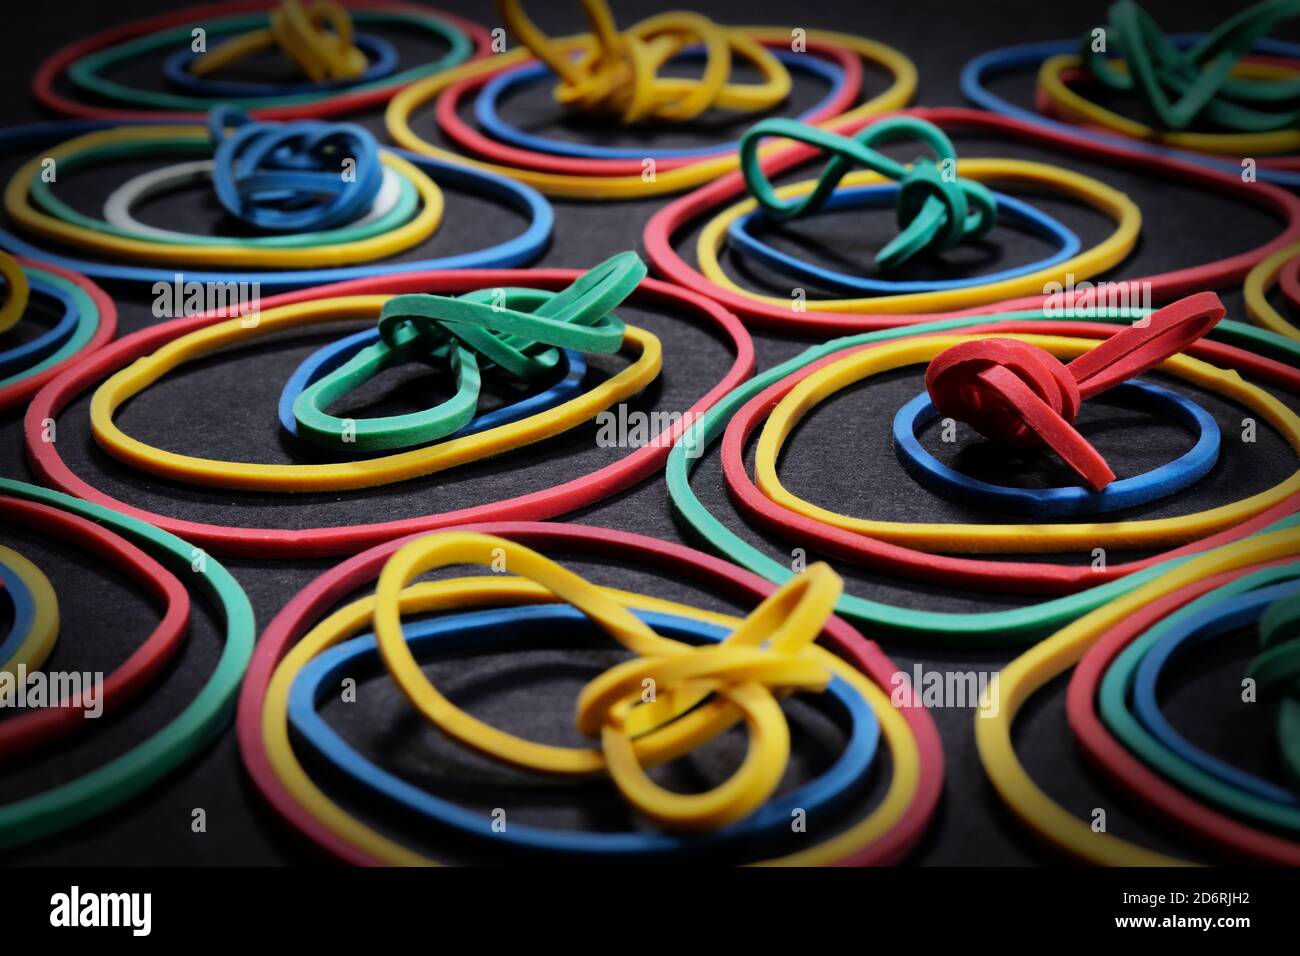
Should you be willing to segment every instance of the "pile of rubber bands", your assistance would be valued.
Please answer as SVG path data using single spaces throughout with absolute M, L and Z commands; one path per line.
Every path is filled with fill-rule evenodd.
M 0 151 L 20 163 L 5 188 L 0 260 L 0 411 L 23 406 L 23 443 L 37 484 L 0 478 L 0 518 L 120 568 L 161 610 L 158 624 L 103 684 L 106 712 L 138 698 L 179 659 L 197 597 L 212 604 L 225 638 L 214 670 L 178 716 L 96 769 L 0 807 L 0 848 L 28 843 L 111 812 L 188 761 L 234 721 L 244 767 L 260 795 L 300 836 L 345 863 L 414 865 L 461 860 L 870 865 L 903 862 L 925 834 L 945 794 L 945 751 L 920 695 L 876 642 L 1020 653 L 990 682 L 974 718 L 974 742 L 993 789 L 1022 825 L 1070 857 L 1105 865 L 1186 863 L 1076 817 L 1029 777 L 1013 746 L 1013 724 L 1032 696 L 1068 671 L 1067 721 L 1085 759 L 1205 860 L 1300 864 L 1300 196 L 1300 47 L 1269 35 L 1300 11 L 1298 0 L 1263 0 L 1203 36 L 1168 36 L 1131 0 L 1120 0 L 1089 36 L 992 52 L 966 65 L 962 89 L 977 108 L 908 107 L 917 71 L 896 49 L 830 30 L 732 27 L 680 10 L 620 28 L 605 0 L 581 0 L 589 33 L 553 39 L 513 0 L 499 0 L 500 31 L 406 2 L 219 3 L 127 24 L 62 48 L 35 75 L 37 101 L 71 120 L 0 129 Z M 732 364 L 658 440 L 542 490 L 410 517 L 319 527 L 229 527 L 151 509 L 77 471 L 56 438 L 61 419 L 84 414 L 95 449 L 151 489 L 234 492 L 278 504 L 294 493 L 371 492 L 488 461 L 509 473 L 517 451 L 584 428 L 675 374 L 658 336 L 624 317 L 652 305 L 727 342 Z M 281 438 L 288 462 L 232 461 L 169 450 L 127 433 L 121 411 L 167 377 L 292 332 L 343 327 L 281 381 L 261 420 Z M 553 801 L 616 797 L 626 819 L 607 829 L 549 828 L 460 799 L 390 767 L 331 725 L 326 705 L 350 679 L 381 674 L 445 741 L 527 777 Z M 797 433 L 827 407 L 905 369 L 925 374 L 915 396 L 869 413 L 891 423 L 883 446 L 847 438 L 824 468 L 883 458 L 918 499 L 986 514 L 982 523 L 901 521 L 836 510 L 784 478 Z M 550 648 L 609 644 L 624 656 L 581 687 L 572 724 L 587 746 L 544 744 L 485 722 L 440 690 L 440 664 L 466 652 L 509 655 Z M 1134 274 L 1145 223 L 1138 202 L 1106 181 L 1111 168 L 1261 208 L 1281 224 L 1259 247 L 1156 275 Z M 1272 724 L 1276 775 L 1248 770 L 1198 744 L 1167 715 L 1171 674 L 1196 662 L 1195 648 L 1249 632 L 1255 645 L 1242 679 Z M 0 697 L 48 669 L 61 632 L 56 574 L 4 545 L 0 581 L 9 629 L 0 638 Z M 643 245 L 584 269 L 534 269 L 556 230 L 549 199 L 634 200 L 673 195 L 648 218 Z M 664 471 L 672 515 L 704 550 L 614 529 L 554 521 Z M 246 593 L 212 554 L 265 560 L 343 558 L 291 598 L 259 634 Z M 1131 475 L 1093 444 L 1092 413 L 1103 404 L 1176 428 L 1186 449 Z M 0 761 L 86 733 L 78 700 L 39 701 L 0 721 Z M 937 611 L 865 597 L 826 561 L 872 581 L 1034 599 L 1006 610 Z M 858 222 L 889 213 L 896 232 L 862 261 L 825 263 L 797 237 L 833 214 Z M 428 406 L 381 416 L 343 413 L 379 375 L 415 362 L 447 384 Z M 1265 446 L 1286 458 L 1250 466 L 1282 477 L 1233 501 L 1170 517 L 1148 517 Z M 597 584 L 565 565 L 571 559 L 650 572 L 731 601 L 736 614 Z M 1045 487 L 976 478 L 935 440 L 962 448 L 976 444 L 1064 478 Z M 743 731 L 744 757 L 690 793 L 665 785 L 660 770 L 726 738 Z M 91 280 L 150 287 L 159 321 L 117 339 L 114 302 Z M 455 209 L 471 195 L 527 220 L 512 238 L 480 245 Z M 806 706 L 835 730 L 838 748 L 800 783 L 798 722 Z M 212 210 L 214 225 L 185 231 L 150 222 L 153 201 L 188 191 Z M 985 272 L 961 264 L 960 249 L 1006 247 L 1011 230 L 1046 248 L 1040 256 Z M 1043 193 L 1101 214 L 1111 226 L 1092 246 L 1040 205 Z M 750 328 L 818 339 L 795 358 L 758 370 Z M 1060 162 L 958 154 L 954 140 L 967 135 L 1031 145 Z M 88 212 L 67 185 L 126 161 L 139 167 Z M 660 147 L 661 132 L 716 130 L 718 116 L 745 126 L 732 142 Z M 1036 68 L 1034 107 L 1015 105 L 991 86 Z M 540 86 L 556 104 L 543 125 L 507 119 Z M 1238 443 L 1196 393 L 1241 412 L 1252 437 Z M 378 106 L 391 146 L 348 116 Z M 1250 322 L 1231 317 L 1218 293 L 1240 287 Z M 701 475 L 719 475 L 733 510 L 722 510 Z M 891 74 L 885 92 L 866 95 L 870 67 Z M 160 88 L 138 84 L 140 62 L 158 64 Z M 796 117 L 795 86 L 820 98 Z

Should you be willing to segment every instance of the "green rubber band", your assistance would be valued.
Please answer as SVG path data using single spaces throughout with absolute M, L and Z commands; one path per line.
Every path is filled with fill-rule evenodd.
M 1300 786 L 1300 594 L 1274 603 L 1267 609 L 1260 622 L 1261 646 L 1265 649 L 1250 666 L 1247 675 L 1255 678 L 1262 693 L 1271 690 L 1284 695 L 1279 706 L 1276 724 L 1276 735 L 1286 771 L 1295 785 Z
M 338 94 L 337 90 L 277 97 L 230 98 L 196 97 L 158 91 L 135 89 L 110 80 L 102 75 L 104 70 L 168 47 L 187 46 L 192 42 L 191 29 L 204 24 L 192 23 L 180 27 L 146 35 L 82 57 L 68 67 L 67 78 L 84 91 L 98 97 L 107 97 L 126 104 L 158 110 L 204 112 L 217 104 L 232 104 L 254 110 L 307 104 Z M 473 42 L 461 30 L 431 15 L 414 13 L 348 10 L 355 23 L 392 23 L 421 27 L 449 45 L 450 50 L 438 59 L 373 82 L 347 87 L 347 93 L 362 93 L 374 89 L 400 86 L 460 64 L 473 54 Z M 270 22 L 266 14 L 221 18 L 205 26 L 210 37 L 266 28 Z
M 1232 70 L 1257 40 L 1268 34 L 1278 22 L 1300 15 L 1300 0 L 1265 0 L 1234 15 L 1187 50 L 1180 50 L 1167 40 L 1156 23 L 1134 0 L 1121 0 L 1109 9 L 1105 34 L 1110 51 L 1125 60 L 1128 70 L 1122 70 L 1101 50 L 1095 50 L 1091 33 L 1084 41 L 1082 59 L 1093 77 L 1112 90 L 1138 93 L 1168 130 L 1184 130 L 1200 115 L 1224 130 L 1247 133 L 1280 130 L 1300 124 L 1300 110 L 1273 112 L 1255 110 L 1233 100 L 1258 103 L 1278 103 L 1300 97 L 1300 79 L 1288 81 L 1231 76 Z M 1178 98 L 1171 102 L 1167 90 Z
M 737 387 L 687 428 L 672 448 L 666 467 L 669 496 L 679 517 L 719 554 L 776 584 L 784 584 L 796 575 L 786 564 L 774 560 L 730 530 L 702 504 L 690 485 L 690 475 L 709 447 L 720 438 L 728 422 L 749 399 L 772 384 L 827 355 L 854 346 L 1008 320 L 1051 321 L 1061 317 L 1035 311 L 984 315 L 926 323 L 839 338 L 817 345 Z M 964 647 L 974 640 L 990 646 L 1032 643 L 1082 615 L 1191 559 L 1183 556 L 1090 589 L 1021 608 L 973 613 L 932 612 L 887 604 L 844 593 L 838 601 L 835 612 L 876 634 L 891 634 L 917 642 L 945 643 L 960 638 Z M 1230 342 L 1265 342 L 1269 352 L 1292 364 L 1300 364 L 1300 343 L 1232 320 L 1222 320 L 1210 336 Z M 1126 324 L 1151 313 L 1145 309 L 1118 309 L 1103 315 L 1079 316 L 1090 321 Z M 1270 527 L 1270 531 L 1300 523 L 1300 517 L 1291 517 Z
M 354 242 L 391 231 L 408 221 L 418 208 L 419 198 L 414 186 L 404 177 L 398 174 L 403 193 L 392 210 L 370 224 L 321 231 L 269 236 L 237 237 L 232 236 L 182 235 L 169 243 L 175 245 L 209 245 L 215 242 L 224 245 L 265 248 L 293 248 L 322 246 Z M 213 153 L 213 145 L 198 140 L 160 136 L 155 138 L 83 148 L 60 160 L 60 171 L 66 174 L 102 162 L 141 156 L 172 155 L 210 157 Z M 120 228 L 102 219 L 86 215 L 74 209 L 54 194 L 50 184 L 40 177 L 33 177 L 30 187 L 30 196 L 44 211 L 64 221 L 99 233 L 157 243 L 168 244 L 159 238 Z
M 76 305 L 78 317 L 77 325 L 71 337 L 54 352 L 37 362 L 17 373 L 0 379 L 0 388 L 15 384 L 40 373 L 76 354 L 92 339 L 100 324 L 100 313 L 94 301 L 81 286 L 63 277 L 29 266 L 24 266 L 24 271 L 29 277 L 38 279 L 58 288 L 72 298 Z
M 925 249 L 940 251 L 984 234 L 995 225 L 997 204 L 992 192 L 980 183 L 956 177 L 956 151 L 950 139 L 934 124 L 912 117 L 893 117 L 866 127 L 849 138 L 788 117 L 764 119 L 746 131 L 739 141 L 740 166 L 748 191 L 768 215 L 782 223 L 820 210 L 846 174 L 859 165 L 900 183 L 896 210 L 902 232 L 876 254 L 876 262 L 886 269 L 900 264 Z M 783 200 L 761 166 L 758 149 L 766 137 L 781 137 L 814 146 L 832 155 L 811 192 L 795 200 Z M 872 147 L 914 138 L 932 151 L 934 159 L 918 158 L 909 168 Z M 951 176 L 940 171 L 939 165 L 952 163 Z
M 201 690 L 176 718 L 124 754 L 86 774 L 35 795 L 0 806 L 0 848 L 24 844 L 102 815 L 166 776 L 211 742 L 232 717 L 238 688 L 251 657 L 256 631 L 252 609 L 244 590 L 220 563 L 173 535 L 141 521 L 63 493 L 8 479 L 0 479 L 0 493 L 52 506 L 98 522 L 132 539 L 180 576 L 192 575 L 198 588 L 219 606 L 225 623 L 225 643 L 215 669 Z
M 1137 669 L 1145 655 L 1168 630 L 1191 615 L 1222 601 L 1273 583 L 1300 577 L 1300 565 L 1291 564 L 1261 571 L 1241 578 L 1206 594 L 1186 605 L 1134 640 L 1118 655 L 1107 670 L 1098 692 L 1099 711 L 1110 731 L 1147 764 L 1179 785 L 1232 812 L 1272 826 L 1300 831 L 1300 808 L 1286 806 L 1236 788 L 1184 759 L 1164 746 L 1146 730 L 1128 709 L 1127 702 Z

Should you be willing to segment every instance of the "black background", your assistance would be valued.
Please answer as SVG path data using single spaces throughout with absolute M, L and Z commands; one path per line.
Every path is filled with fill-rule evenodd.
M 479 466 L 370 492 L 271 499 L 176 486 L 131 472 L 97 450 L 88 435 L 85 395 L 59 418 L 59 446 L 75 471 L 135 505 L 187 518 L 247 526 L 309 527 L 398 518 L 487 502 L 541 488 L 595 469 L 620 453 L 595 447 L 594 429 L 584 429 Z M 161 864 L 304 863 L 321 859 L 265 808 L 243 773 L 232 731 L 162 784 L 91 824 L 0 856 L 11 863 Z M 1080 35 L 1103 19 L 1103 3 L 757 2 L 695 4 L 720 22 L 836 29 L 873 37 L 906 52 L 920 68 L 920 105 L 961 104 L 957 71 L 974 54 L 1015 43 Z M 118 418 L 129 433 L 172 450 L 251 460 L 289 460 L 272 412 L 285 376 L 333 332 L 283 337 L 188 366 L 130 403 Z M 922 492 L 903 474 L 889 447 L 892 412 L 921 388 L 918 371 L 882 376 L 827 403 L 794 434 L 783 468 L 788 487 L 832 508 L 896 520 L 968 520 L 988 517 Z M 326 713 L 347 738 L 412 779 L 478 807 L 508 806 L 522 820 L 569 827 L 617 828 L 631 824 L 618 798 L 602 785 L 585 787 L 580 801 L 458 750 L 422 724 L 387 681 L 371 680 L 355 705 L 327 705 Z M 1257 246 L 1276 234 L 1278 221 L 1260 209 L 1172 184 L 1158 175 L 992 138 L 959 136 L 960 155 L 1032 157 L 1093 175 L 1133 196 L 1145 215 L 1142 240 L 1114 278 L 1147 275 L 1221 258 Z M 444 690 L 478 716 L 535 739 L 576 744 L 571 700 L 583 682 L 618 656 L 610 650 L 558 642 L 543 650 L 442 660 L 432 669 Z M 52 668 L 112 669 L 158 617 L 133 584 L 60 544 L 6 528 L 3 535 L 46 570 L 58 591 L 63 625 Z M 75 776 L 125 750 L 179 711 L 208 676 L 220 649 L 220 632 L 198 600 L 189 643 L 161 683 L 137 703 L 62 747 L 3 768 L 0 802 L 18 798 Z M 914 861 L 925 864 L 1054 862 L 1001 810 L 977 761 L 970 710 L 935 710 L 948 761 L 945 799 Z M 1166 706 L 1175 724 L 1197 742 L 1263 773 L 1277 771 L 1268 712 L 1238 702 L 1238 681 L 1254 646 L 1244 633 L 1171 673 Z M 1105 806 L 1114 832 L 1162 849 L 1199 856 L 1095 778 L 1081 763 L 1064 721 L 1063 682 L 1031 699 L 1017 724 L 1017 746 L 1032 777 L 1075 814 Z M 26 90 L 38 62 L 64 43 L 170 5 L 56 2 L 6 7 L 0 66 L 7 79 L 0 120 L 13 123 L 39 118 Z M 1226 451 L 1213 473 L 1193 489 L 1140 513 L 1165 516 L 1199 510 L 1270 487 L 1294 470 L 1294 455 L 1266 428 L 1254 446 L 1239 443 L 1241 409 L 1212 395 L 1176 386 L 1194 396 L 1220 421 Z M 621 314 L 663 339 L 665 374 L 632 407 L 682 411 L 724 375 L 732 360 L 725 341 L 684 316 L 632 306 Z M 556 201 L 556 237 L 540 265 L 586 267 L 620 249 L 639 248 L 643 224 L 668 198 L 626 203 Z M 1143 471 L 1180 453 L 1190 442 L 1176 427 L 1099 404 L 1081 422 L 1121 476 Z M 684 541 L 659 477 L 564 519 Z M 489 203 L 452 194 L 443 228 L 420 254 L 441 255 L 482 247 L 518 232 L 518 218 Z M 248 592 L 261 626 L 331 561 L 225 561 Z M 797 227 L 799 236 L 860 269 L 894 228 L 888 215 L 834 214 Z M 843 569 L 854 593 L 912 607 L 954 611 L 1013 606 L 1017 599 L 945 590 Z M 793 704 L 796 752 L 784 786 L 794 786 L 833 757 L 841 731 L 810 705 Z M 542 85 L 507 102 L 505 116 L 535 131 L 617 143 L 634 141 L 561 118 Z M 993 671 L 1015 656 L 1015 649 L 918 648 L 883 640 L 898 666 Z M 575 560 L 571 564 L 601 582 L 722 608 L 727 603 L 691 582 L 663 580 L 633 568 Z M 195 191 L 143 209 L 148 222 L 199 232 L 229 229 L 213 200 Z M 744 748 L 735 732 L 666 772 L 677 786 L 700 786 L 728 774 Z M 413 368 L 381 379 L 353 409 L 373 411 L 425 403 L 436 378 Z M 1021 262 L 1041 251 L 1033 239 L 999 229 L 982 248 L 953 252 L 950 263 L 979 270 Z M 60 183 L 59 189 L 78 209 L 94 212 L 109 188 L 148 164 L 119 163 Z M 1219 3 L 1152 3 L 1147 6 L 1169 31 L 1210 28 L 1238 7 Z M 1031 197 L 1092 243 L 1107 234 L 1109 223 L 1094 211 L 1041 194 Z M 0 418 L 0 472 L 30 480 L 21 449 L 19 409 Z M 713 455 L 696 472 L 695 486 L 704 503 L 739 529 Z M 110 284 L 126 333 L 152 323 L 147 292 Z M 690 132 L 653 132 L 653 145 L 698 144 L 737 133 L 749 118 Z M 582 29 L 576 4 L 533 4 L 529 10 L 552 33 Z M 755 332 L 760 369 L 799 353 L 807 341 Z M 996 478 L 1009 468 L 966 433 L 960 445 L 963 465 Z M 431 833 L 383 818 L 402 838 L 452 859 L 468 858 Z M 1062 480 L 1048 459 L 1031 456 L 1020 480 L 1045 485 Z M 617 2 L 621 25 L 677 5 Z M 497 21 L 490 3 L 443 4 L 492 27 Z M 799 79 L 788 111 L 800 111 L 820 96 L 819 86 Z M 1032 76 L 997 86 L 1022 104 L 1029 100 Z M 126 68 L 121 75 L 157 84 L 156 62 Z M 406 56 L 427 56 L 434 50 L 393 34 Z M 1222 291 L 1232 318 L 1245 319 L 1238 290 Z M 206 809 L 208 833 L 190 833 L 190 813 Z M 415 129 L 435 139 L 428 111 L 420 112 Z M 869 69 L 867 90 L 883 89 L 885 77 Z M 360 118 L 382 136 L 382 114 Z M 772 540 L 769 553 L 787 554 L 792 544 Z M 878 770 L 867 807 L 888 777 Z M 21 156 L 0 159 L 6 177 Z M 1294 23 L 1278 36 L 1300 39 Z

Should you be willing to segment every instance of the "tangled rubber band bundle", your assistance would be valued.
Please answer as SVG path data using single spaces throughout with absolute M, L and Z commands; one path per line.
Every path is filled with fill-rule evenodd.
M 780 221 L 788 221 L 821 210 L 845 176 L 857 165 L 899 182 L 895 207 L 901 233 L 874 257 L 882 268 L 892 268 L 921 253 L 942 251 L 985 234 L 995 225 L 997 213 L 994 195 L 980 183 L 958 177 L 956 151 L 946 135 L 933 124 L 909 116 L 884 119 L 847 138 L 806 124 L 780 119 L 764 120 L 749 129 L 740 140 L 739 156 L 746 186 L 767 214 Z M 766 137 L 779 137 L 808 144 L 832 156 L 810 192 L 798 200 L 785 201 L 778 195 L 759 162 L 759 146 Z M 933 152 L 933 158 L 919 158 L 909 166 L 897 162 L 874 147 L 917 138 Z
M 1300 99 L 1300 75 L 1283 80 L 1233 76 L 1235 68 L 1256 42 L 1284 20 L 1300 16 L 1300 3 L 1295 0 L 1264 0 L 1234 16 L 1183 51 L 1166 39 L 1155 22 L 1134 0 L 1120 0 L 1109 9 L 1103 53 L 1091 36 L 1083 42 L 1083 58 L 1091 76 L 1114 91 L 1138 92 L 1166 129 L 1183 130 L 1202 117 L 1220 128 L 1243 132 L 1264 132 L 1296 126 L 1300 121 L 1300 109 L 1273 111 L 1255 108 Z
M 275 45 L 297 65 L 304 75 L 314 82 L 355 79 L 366 72 L 367 56 L 355 45 L 352 19 L 344 6 L 331 0 L 316 0 L 305 6 L 298 0 L 281 0 L 280 5 L 270 12 L 268 29 L 253 31 L 227 41 L 196 59 L 190 69 L 197 76 L 208 76 Z
M 1119 333 L 1067 365 L 1036 345 L 994 337 L 955 346 L 935 357 L 926 370 L 926 386 L 940 414 L 967 423 L 990 439 L 1016 445 L 1046 444 L 1094 489 L 1100 491 L 1116 478 L 1100 454 L 1072 425 L 1083 401 L 1139 375 L 1199 340 L 1222 319 L 1226 311 L 1216 294 L 1207 291 L 1173 303 Z
M 229 213 L 260 229 L 283 232 L 332 229 L 357 219 L 370 208 L 380 190 L 383 176 L 377 141 L 367 130 L 353 124 L 299 121 L 279 125 L 256 122 L 238 108 L 214 108 L 208 122 L 214 145 L 212 180 L 217 196 Z

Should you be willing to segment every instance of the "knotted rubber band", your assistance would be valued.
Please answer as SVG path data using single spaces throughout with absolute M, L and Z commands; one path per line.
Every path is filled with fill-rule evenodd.
M 1082 401 L 1149 370 L 1201 339 L 1227 312 L 1215 292 L 1201 292 L 1172 303 L 1113 336 L 1066 365 L 1040 347 L 1017 340 L 992 338 L 958 344 L 935 357 L 926 370 L 926 387 L 940 415 L 965 422 L 992 440 L 1019 445 L 1046 444 L 1096 491 L 1100 491 L 1116 478 L 1104 459 L 1072 425 Z
M 605 0 L 581 0 L 596 46 L 573 61 L 525 15 L 521 0 L 499 0 L 498 9 L 509 30 L 561 79 L 554 96 L 562 105 L 583 111 L 613 113 L 626 123 L 656 120 L 685 123 L 713 108 L 750 112 L 773 108 L 790 95 L 791 79 L 783 64 L 749 35 L 716 24 L 699 14 L 679 11 L 653 16 L 620 33 Z M 699 80 L 659 76 L 659 70 L 685 47 L 702 44 L 707 59 Z M 728 84 L 733 51 L 754 64 L 765 79 L 758 85 Z
M 624 252 L 591 269 L 558 294 L 549 297 L 524 289 L 483 289 L 459 297 L 413 294 L 394 296 L 383 305 L 378 323 L 380 339 L 302 390 L 292 403 L 298 434 L 318 444 L 337 449 L 393 449 L 428 443 L 462 430 L 472 419 L 477 409 L 481 384 L 479 358 L 525 380 L 552 371 L 560 359 L 559 348 L 606 354 L 616 352 L 624 342 L 625 326 L 611 311 L 634 291 L 647 272 L 636 253 Z M 380 371 L 415 356 L 439 365 L 448 362 L 457 382 L 456 394 L 431 409 L 403 415 L 345 421 L 324 411 Z
M 355 45 L 353 25 L 347 9 L 332 0 L 315 0 L 306 8 L 297 0 L 284 0 L 269 15 L 269 27 L 237 36 L 196 59 L 190 68 L 194 75 L 204 77 L 276 45 L 313 82 L 357 79 L 367 71 L 368 63 L 365 54 Z
M 342 226 L 364 216 L 372 205 L 384 181 L 375 137 L 359 125 L 308 120 L 280 124 L 255 122 L 239 107 L 216 107 L 210 113 L 208 124 L 214 146 L 212 182 L 221 205 L 232 215 L 257 228 L 277 232 L 324 230 Z
M 950 140 L 936 125 L 914 117 L 892 117 L 868 126 L 849 137 L 780 117 L 762 120 L 746 131 L 739 143 L 740 165 L 746 188 L 767 214 L 782 223 L 821 210 L 844 178 L 858 165 L 899 183 L 896 208 L 901 233 L 876 254 L 876 263 L 883 268 L 893 268 L 924 251 L 942 251 L 986 233 L 996 223 L 997 203 L 993 193 L 982 184 L 956 176 L 956 151 Z M 759 162 L 759 146 L 766 137 L 780 137 L 813 146 L 832 155 L 811 192 L 799 199 L 783 200 Z M 873 147 L 906 139 L 919 139 L 934 155 L 934 159 L 919 158 L 910 166 L 902 164 Z
M 1246 132 L 1264 132 L 1300 124 L 1300 110 L 1274 111 L 1259 110 L 1245 104 L 1273 104 L 1300 97 L 1300 80 L 1266 80 L 1232 76 L 1234 67 L 1255 42 L 1270 32 L 1277 23 L 1300 15 L 1299 0 L 1264 0 L 1230 18 L 1185 51 L 1171 43 L 1161 32 L 1155 21 L 1132 0 L 1121 0 L 1110 8 L 1105 34 L 1112 53 L 1125 61 L 1127 69 L 1120 68 L 1086 38 L 1083 44 L 1083 61 L 1094 78 L 1114 91 L 1137 93 L 1167 129 L 1183 130 L 1201 116 L 1222 128 Z
M 512 765 L 565 776 L 585 776 L 606 772 L 636 809 L 660 824 L 678 828 L 713 829 L 746 817 L 766 801 L 780 781 L 789 753 L 788 730 L 775 695 L 793 689 L 823 689 L 831 674 L 804 651 L 821 632 L 841 591 L 840 579 L 821 562 L 768 597 L 721 645 L 695 649 L 661 637 L 610 595 L 533 550 L 510 540 L 473 532 L 443 532 L 409 542 L 390 557 L 377 579 L 372 619 L 380 653 L 399 688 L 424 716 L 457 741 Z M 422 671 L 403 635 L 400 612 L 403 589 L 420 574 L 458 563 L 490 566 L 503 558 L 510 573 L 534 581 L 582 611 L 612 637 L 638 656 L 595 679 L 580 693 L 577 714 L 578 728 L 591 737 L 599 732 L 602 750 L 556 747 L 522 739 L 469 716 L 440 694 Z M 751 734 L 749 751 L 739 770 L 723 784 L 704 793 L 685 795 L 663 790 L 646 775 L 642 764 L 664 762 L 686 753 L 733 725 L 743 715 Z M 642 703 L 647 678 L 655 689 L 649 702 Z

